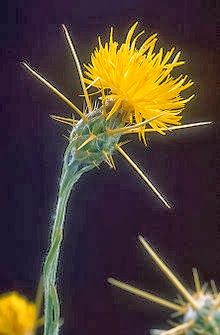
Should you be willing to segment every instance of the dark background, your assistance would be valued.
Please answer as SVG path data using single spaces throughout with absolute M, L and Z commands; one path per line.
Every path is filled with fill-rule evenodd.
M 218 153 L 219 138 L 217 134 L 219 117 L 217 94 L 218 81 L 217 46 L 217 1 L 177 1 L 147 0 L 79 1 L 75 0 L 31 1 L 7 1 L 1 7 L 1 166 L 0 292 L 16 289 L 33 300 L 48 244 L 48 231 L 52 224 L 62 156 L 66 143 L 62 136 L 67 130 L 49 119 L 49 114 L 70 115 L 70 110 L 44 87 L 27 73 L 18 63 L 23 60 L 29 62 L 77 104 L 81 105 L 79 81 L 66 45 L 61 28 L 62 22 L 68 26 L 73 36 L 82 62 L 87 62 L 91 51 L 96 44 L 97 34 L 107 35 L 110 24 L 115 27 L 118 38 L 121 42 L 127 29 L 138 19 L 141 28 L 146 28 L 148 34 L 158 32 L 162 46 L 169 48 L 175 44 L 178 50 L 183 50 L 183 58 L 187 60 L 183 71 L 189 73 L 195 84 L 191 91 L 196 93 L 196 98 L 188 105 L 184 114 L 184 122 L 214 120 L 213 126 L 183 130 L 164 137 L 158 134 L 150 136 L 148 149 L 134 138 L 134 142 L 127 145 L 127 150 L 139 165 L 157 185 L 173 206 L 173 210 L 167 210 L 137 176 L 119 154 L 114 155 L 118 171 L 112 171 L 106 165 L 83 176 L 76 186 L 69 203 L 60 268 L 60 293 L 62 297 L 62 311 L 65 321 L 62 333 L 66 335 L 104 334 L 137 335 L 149 334 L 149 328 L 167 328 L 166 322 L 170 311 L 111 287 L 105 282 L 108 276 L 116 277 L 171 300 L 175 298 L 177 292 L 157 269 L 138 243 L 137 236 L 141 233 L 155 247 L 189 288 L 193 287 L 191 270 L 194 265 L 199 268 L 203 282 L 213 278 L 220 287 L 220 262 L 219 179 L 217 173 L 220 157 Z

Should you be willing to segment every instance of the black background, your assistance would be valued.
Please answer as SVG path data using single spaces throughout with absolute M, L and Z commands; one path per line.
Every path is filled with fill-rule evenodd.
M 49 119 L 49 114 L 70 115 L 70 110 L 22 68 L 18 62 L 25 60 L 35 67 L 77 104 L 81 105 L 79 81 L 61 30 L 61 24 L 65 22 L 73 36 L 81 61 L 88 62 L 90 53 L 96 44 L 97 34 L 107 35 L 110 25 L 114 25 L 117 38 L 122 41 L 128 29 L 137 19 L 148 34 L 158 32 L 161 46 L 169 47 L 176 45 L 178 50 L 183 50 L 183 58 L 187 61 L 183 71 L 189 73 L 195 84 L 191 91 L 196 93 L 196 97 L 187 107 L 184 113 L 184 122 L 214 120 L 213 126 L 184 130 L 165 136 L 155 134 L 150 136 L 148 149 L 134 138 L 134 142 L 127 145 L 127 151 L 155 183 L 160 186 L 160 190 L 173 205 L 173 209 L 167 211 L 118 153 L 114 156 L 118 171 L 112 171 L 106 165 L 83 176 L 76 186 L 69 203 L 60 267 L 59 282 L 64 320 L 63 335 L 106 334 L 135 335 L 149 334 L 149 328 L 167 328 L 166 322 L 170 311 L 111 287 L 106 282 L 107 277 L 113 276 L 171 300 L 175 298 L 176 291 L 155 266 L 137 241 L 138 234 L 142 234 L 160 253 L 189 288 L 193 287 L 191 270 L 194 265 L 199 268 L 203 282 L 214 278 L 220 287 L 220 262 L 219 193 L 219 182 L 217 171 L 219 164 L 218 147 L 219 143 L 218 130 L 219 114 L 217 96 L 218 81 L 217 46 L 217 1 L 173 1 L 115 0 L 108 2 L 99 0 L 89 1 L 64 0 L 60 1 L 9 1 L 1 6 L 1 175 L 0 285 L 0 291 L 18 290 L 33 300 L 48 244 L 48 231 L 52 224 L 62 156 L 66 143 L 62 135 L 67 129 Z

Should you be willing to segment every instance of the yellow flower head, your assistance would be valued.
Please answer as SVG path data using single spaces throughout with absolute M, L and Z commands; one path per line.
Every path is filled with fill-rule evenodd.
M 110 167 L 115 168 L 113 154 L 117 150 L 129 163 L 165 205 L 170 208 L 168 203 L 150 180 L 122 148 L 126 142 L 120 140 L 122 136 L 137 133 L 146 145 L 146 134 L 153 132 L 159 132 L 163 134 L 167 130 L 174 130 L 209 124 L 211 122 L 200 122 L 180 125 L 181 116 L 179 115 L 192 96 L 186 99 L 180 96 L 181 92 L 190 87 L 193 83 L 187 80 L 187 76 L 178 75 L 177 79 L 170 75 L 173 69 L 185 62 L 179 61 L 180 53 L 174 54 L 174 48 L 163 55 L 163 48 L 156 54 L 154 50 L 157 39 L 155 34 L 147 39 L 140 48 L 136 48 L 136 42 L 143 32 L 133 37 L 137 23 L 135 23 L 128 32 L 125 42 L 120 46 L 113 39 L 113 28 L 111 30 L 109 42 L 103 46 L 99 37 L 99 46 L 93 53 L 90 65 L 86 65 L 85 78 L 71 37 L 66 27 L 63 25 L 64 32 L 72 55 L 77 68 L 86 105 L 86 108 L 80 109 L 52 84 L 27 64 L 23 63 L 26 69 L 44 84 L 81 117 L 78 121 L 74 116 L 69 118 L 61 116 L 51 115 L 54 120 L 72 126 L 67 138 L 69 143 L 64 156 L 65 169 L 73 165 L 84 169 L 82 173 L 98 166 L 105 161 Z M 93 103 L 92 98 L 98 95 L 103 104 Z M 98 89 L 95 93 L 88 93 L 91 87 Z M 148 123 L 151 127 L 146 127 Z
M 91 64 L 85 66 L 87 70 L 85 73 L 88 78 L 84 80 L 88 84 L 102 90 L 108 89 L 108 93 L 105 93 L 105 99 L 114 101 L 116 106 L 111 112 L 111 115 L 121 109 L 127 112 L 129 119 L 137 123 L 154 118 L 149 124 L 156 130 L 163 134 L 164 128 L 169 125 L 179 125 L 182 117 L 180 115 L 186 104 L 192 97 L 185 99 L 181 96 L 181 92 L 190 87 L 193 83 L 191 80 L 187 81 L 187 75 L 181 75 L 175 78 L 171 73 L 173 69 L 185 63 L 179 60 L 180 56 L 180 51 L 174 56 L 175 47 L 165 53 L 161 47 L 158 53 L 154 50 L 157 39 L 156 33 L 144 41 L 140 48 L 136 48 L 136 43 L 139 38 L 144 32 L 143 31 L 134 37 L 134 33 L 138 23 L 135 23 L 128 32 L 125 42 L 120 46 L 113 38 L 113 29 L 111 28 L 109 41 L 103 47 L 100 36 L 98 39 L 99 45 L 95 50 L 91 57 Z
M 30 302 L 24 297 L 20 295 L 16 292 L 12 292 L 5 294 L 0 297 L 0 335 L 30 335 L 34 334 L 34 331 L 38 325 L 37 316 L 37 307 L 34 303 Z

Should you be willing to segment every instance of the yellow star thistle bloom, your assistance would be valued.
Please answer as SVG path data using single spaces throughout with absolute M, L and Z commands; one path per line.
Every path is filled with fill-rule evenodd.
M 121 147 L 124 143 L 119 141 L 122 135 L 138 133 L 146 145 L 145 134 L 154 131 L 162 133 L 166 131 L 210 124 L 210 122 L 201 122 L 183 125 L 179 125 L 181 117 L 179 115 L 187 102 L 193 97 L 183 99 L 179 93 L 193 85 L 191 81 L 186 82 L 187 76 L 180 76 L 174 79 L 170 73 L 176 67 L 183 64 L 183 61 L 179 61 L 180 53 L 177 53 L 173 60 L 169 62 L 174 52 L 174 47 L 163 56 L 162 48 L 156 55 L 154 49 L 157 39 L 155 34 L 148 38 L 138 50 L 135 46 L 138 39 L 144 32 L 142 32 L 132 39 L 137 23 L 135 23 L 129 31 L 125 42 L 118 48 L 118 43 L 113 40 L 113 29 L 111 29 L 109 42 L 103 47 L 99 37 L 99 49 L 97 48 L 92 56 L 92 65 L 85 65 L 87 69 L 86 73 L 89 79 L 84 77 L 72 40 L 66 27 L 63 25 L 64 32 L 77 68 L 87 108 L 83 112 L 60 91 L 27 64 L 22 63 L 28 70 L 60 98 L 80 116 L 80 120 L 52 115 L 53 120 L 72 126 L 69 139 L 69 147 L 67 151 L 71 156 L 66 160 L 82 162 L 91 168 L 98 167 L 104 160 L 110 167 L 115 168 L 112 156 L 116 149 L 138 173 L 163 203 L 170 208 L 168 203 L 148 178 Z M 88 91 L 92 86 L 96 87 L 102 101 L 101 106 L 91 104 L 91 97 L 94 93 L 89 94 Z M 85 83 L 90 84 L 86 88 Z M 151 126 L 146 129 L 147 124 Z
M 180 94 L 194 83 L 191 80 L 187 81 L 187 75 L 181 75 L 176 78 L 172 76 L 172 70 L 185 62 L 179 61 L 180 55 L 180 51 L 174 56 L 175 47 L 164 54 L 162 47 L 157 54 L 154 49 L 157 39 L 156 34 L 151 36 L 138 48 L 135 46 L 137 41 L 144 31 L 133 37 L 138 23 L 135 23 L 128 32 L 125 42 L 120 46 L 113 38 L 113 27 L 111 29 L 109 42 L 103 46 L 100 37 L 98 39 L 99 45 L 95 50 L 91 57 L 91 64 L 85 66 L 87 70 L 84 74 L 88 77 L 84 79 L 86 83 L 98 89 L 104 90 L 109 89 L 110 91 L 105 94 L 104 100 L 112 99 L 117 107 L 111 111 L 109 117 L 118 111 L 122 110 L 127 112 L 127 120 L 137 123 L 156 117 L 158 118 L 149 122 L 150 126 L 164 135 L 164 129 L 169 125 L 179 125 L 182 117 L 180 115 L 186 104 L 193 96 L 185 99 Z M 143 133 L 143 127 L 140 126 L 139 133 Z
M 77 68 L 87 108 L 81 110 L 52 84 L 27 64 L 23 63 L 26 69 L 45 85 L 79 115 L 80 119 L 52 116 L 57 121 L 69 125 L 71 129 L 68 135 L 68 144 L 64 154 L 56 209 L 49 250 L 43 267 L 44 289 L 44 313 L 45 317 L 44 330 L 44 335 L 57 335 L 60 327 L 60 306 L 56 286 L 56 281 L 58 262 L 63 233 L 63 228 L 68 200 L 73 187 L 82 175 L 105 162 L 111 167 L 116 168 L 112 157 L 116 150 L 122 155 L 163 203 L 169 208 L 171 207 L 162 195 L 143 172 L 122 148 L 125 143 L 120 138 L 125 134 L 138 133 L 140 138 L 144 140 L 147 132 L 157 131 L 162 133 L 167 130 L 181 129 L 208 124 L 211 122 L 201 122 L 178 126 L 181 116 L 178 115 L 190 98 L 184 100 L 180 95 L 181 91 L 191 86 L 192 82 L 186 82 L 186 77 L 173 79 L 170 74 L 173 68 L 183 63 L 178 61 L 179 52 L 169 64 L 168 61 L 174 52 L 173 48 L 163 57 L 162 48 L 156 56 L 153 51 L 156 40 L 155 34 L 144 42 L 140 49 L 136 51 L 135 44 L 140 34 L 131 40 L 137 23 L 130 30 L 124 43 L 118 50 L 117 43 L 113 41 L 113 30 L 110 36 L 110 42 L 103 47 L 100 39 L 99 46 L 92 58 L 92 65 L 87 66 L 87 74 L 89 78 L 85 79 L 72 40 L 66 28 L 63 24 L 64 33 Z M 88 91 L 91 86 L 98 87 L 102 104 L 100 105 L 96 103 L 92 104 L 91 97 L 93 93 L 89 94 Z M 84 83 L 90 83 L 87 88 Z M 167 127 L 170 123 L 175 126 Z M 147 124 L 152 126 L 146 129 Z M 105 88 L 110 89 L 108 93 Z
M 39 325 L 41 323 L 40 320 L 37 320 L 38 309 L 36 304 L 28 301 L 26 298 L 16 292 L 11 292 L 0 296 L 0 335 L 34 335 L 36 329 Z
M 166 330 L 153 330 L 149 333 L 153 335 L 195 335 L 199 334 L 204 335 L 220 335 L 220 294 L 217 290 L 215 283 L 211 280 L 211 285 L 212 291 L 207 292 L 207 288 L 205 285 L 201 286 L 198 272 L 194 267 L 193 271 L 193 275 L 195 287 L 195 292 L 190 293 L 172 272 L 165 263 L 151 247 L 147 241 L 141 236 L 139 236 L 139 240 L 144 248 L 156 264 L 160 269 L 177 289 L 181 295 L 175 302 L 170 301 L 163 299 L 148 292 L 139 289 L 128 284 L 122 282 L 113 278 L 108 279 L 109 283 L 117 287 L 130 293 L 168 308 L 176 312 L 171 317 L 182 317 L 179 321 L 172 329 Z

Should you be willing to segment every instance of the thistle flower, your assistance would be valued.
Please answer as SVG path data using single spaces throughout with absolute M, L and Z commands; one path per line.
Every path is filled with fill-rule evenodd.
M 156 39 L 155 34 L 145 42 L 139 50 L 134 47 L 139 34 L 131 41 L 137 23 L 128 32 L 126 42 L 117 50 L 117 43 L 113 41 L 113 32 L 111 32 L 109 46 L 108 44 L 103 48 L 100 41 L 99 46 L 92 58 L 92 65 L 86 67 L 87 80 L 84 76 L 71 38 L 65 26 L 63 25 L 65 35 L 78 71 L 85 101 L 87 106 L 85 110 L 81 110 L 54 86 L 27 64 L 22 63 L 29 71 L 68 105 L 81 118 L 78 119 L 52 115 L 52 118 L 71 127 L 68 139 L 68 144 L 64 156 L 59 188 L 55 218 L 52 231 L 51 242 L 44 266 L 44 284 L 45 312 L 44 335 L 54 335 L 58 334 L 60 323 L 60 308 L 56 285 L 56 278 L 60 248 L 63 234 L 63 227 L 68 199 L 74 184 L 78 181 L 82 174 L 105 162 L 112 168 L 116 167 L 112 156 L 116 150 L 124 157 L 165 205 L 170 208 L 169 204 L 150 180 L 122 148 L 125 143 L 121 139 L 122 135 L 138 133 L 146 145 L 145 134 L 152 131 L 165 132 L 165 131 L 209 124 L 211 122 L 201 122 L 184 125 L 178 125 L 181 117 L 177 116 L 190 98 L 186 99 L 181 98 L 180 92 L 191 86 L 192 82 L 186 82 L 186 77 L 173 79 L 170 74 L 173 68 L 182 64 L 179 60 L 179 52 L 171 63 L 167 63 L 175 50 L 171 50 L 162 58 L 162 50 L 155 56 L 153 49 Z M 98 88 L 98 98 L 103 102 L 100 106 L 96 103 L 92 104 L 91 97 L 95 94 L 88 91 L 93 86 Z M 145 128 L 148 123 L 152 128 Z M 101 61 L 106 56 L 106 62 Z M 86 83 L 90 84 L 86 88 Z
M 87 107 L 85 111 L 81 110 L 52 85 L 26 63 L 22 63 L 30 72 L 48 87 L 76 112 L 80 116 L 80 120 L 52 115 L 53 119 L 71 126 L 71 130 L 69 138 L 68 161 L 76 160 L 90 168 L 97 167 L 104 161 L 111 167 L 116 168 L 112 155 L 117 150 L 127 160 L 164 204 L 169 208 L 171 207 L 161 194 L 148 178 L 122 148 L 123 142 L 120 141 L 122 135 L 138 133 L 146 145 L 145 135 L 149 132 L 156 131 L 163 134 L 167 131 L 208 124 L 211 122 L 202 122 L 180 125 L 181 118 L 180 114 L 186 103 L 194 96 L 184 99 L 179 94 L 194 83 L 181 75 L 176 78 L 171 76 L 171 70 L 185 63 L 179 60 L 181 52 L 177 53 L 173 60 L 169 62 L 174 53 L 175 47 L 163 55 L 163 48 L 156 54 L 154 49 L 157 39 L 155 34 L 148 38 L 138 50 L 135 43 L 144 32 L 144 30 L 131 40 L 138 23 L 135 23 L 128 32 L 125 42 L 119 47 L 117 42 L 113 41 L 113 29 L 111 29 L 109 42 L 103 47 L 99 36 L 99 46 L 92 55 L 91 64 L 85 65 L 87 78 L 84 78 L 78 58 L 70 36 L 65 26 L 63 25 L 66 38 L 77 67 Z M 87 92 L 92 86 L 98 89 L 97 93 L 102 102 L 100 108 L 96 102 L 93 107 L 90 96 L 95 94 Z M 84 83 L 90 84 L 87 88 Z
M 16 292 L 9 292 L 0 296 L 0 334 L 5 335 L 34 335 L 37 328 L 43 323 L 43 319 L 38 319 L 38 308 L 37 303 L 32 302 L 28 301 L 25 297 Z
M 175 311 L 170 317 L 179 317 L 179 322 L 171 322 L 176 325 L 171 329 L 167 330 L 157 330 L 155 329 L 151 331 L 151 335 L 195 335 L 199 334 L 204 335 L 220 335 L 220 294 L 217 290 L 214 281 L 211 281 L 211 290 L 207 291 L 207 285 L 201 285 L 198 272 L 194 267 L 193 271 L 193 275 L 195 287 L 195 292 L 192 293 L 187 290 L 158 255 L 151 247 L 142 236 L 138 236 L 142 245 L 152 258 L 156 264 L 177 289 L 181 295 L 181 296 L 173 302 L 166 300 L 152 294 L 139 289 L 115 279 L 111 278 L 107 279 L 109 283 L 126 291 L 135 295 L 156 303 Z
M 144 30 L 134 37 L 134 33 L 138 23 L 136 22 L 131 28 L 128 33 L 125 42 L 120 46 L 113 38 L 113 28 L 111 28 L 109 42 L 103 46 L 100 37 L 98 38 L 99 46 L 92 55 L 91 60 L 91 64 L 85 66 L 87 70 L 85 73 L 88 78 L 84 80 L 89 85 L 95 87 L 99 90 L 110 90 L 105 95 L 103 100 L 110 100 L 114 101 L 114 106 L 110 112 L 108 118 L 119 110 L 126 111 L 126 121 L 136 124 L 150 119 L 155 117 L 155 119 L 148 122 L 151 127 L 163 134 L 167 126 L 172 125 L 179 125 L 182 117 L 180 115 L 186 104 L 193 96 L 185 99 L 181 96 L 181 92 L 192 86 L 193 82 L 191 80 L 187 81 L 187 75 L 183 76 L 182 74 L 175 78 L 172 74 L 173 69 L 185 63 L 179 60 L 180 52 L 174 55 L 175 47 L 165 53 L 161 47 L 158 53 L 154 50 L 157 39 L 157 33 L 146 39 L 138 49 L 135 44 L 144 32 Z M 142 127 L 140 126 L 137 130 L 143 135 L 146 124 Z

